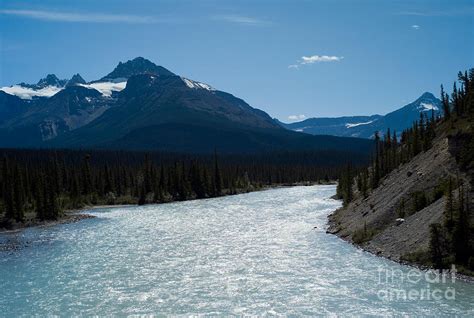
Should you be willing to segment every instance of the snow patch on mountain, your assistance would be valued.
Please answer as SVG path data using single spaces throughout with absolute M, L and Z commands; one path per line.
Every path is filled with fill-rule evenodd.
M 41 89 L 37 89 L 20 85 L 12 85 L 14 86 L 0 88 L 3 91 L 8 94 L 17 96 L 23 99 L 30 100 L 34 97 L 51 97 L 60 91 L 64 89 L 64 87 L 52 86 L 47 86 Z M 94 89 L 100 92 L 103 96 L 107 97 L 111 97 L 113 91 L 117 92 L 123 90 L 126 86 L 127 80 L 120 82 L 97 82 L 86 84 L 76 84 L 85 88 Z
M 181 78 L 186 85 L 190 88 L 197 89 L 203 89 L 211 91 L 216 90 L 207 84 L 195 81 L 182 77 Z
M 123 90 L 126 86 L 127 82 L 125 81 L 123 82 L 96 82 L 88 84 L 79 84 L 79 85 L 90 89 L 94 89 L 100 92 L 103 96 L 107 97 L 111 97 L 112 96 L 112 92 L 116 91 L 117 92 Z
M 295 129 L 292 130 L 298 132 L 304 132 L 306 129 L 310 129 L 314 127 L 310 126 L 304 126 L 306 127 L 302 127 Z
M 344 126 L 346 126 L 346 128 L 351 128 L 363 125 L 367 125 L 372 123 L 376 120 L 374 120 L 370 121 L 361 123 L 348 123 Z
M 43 88 L 39 89 L 35 89 L 18 85 L 12 85 L 14 86 L 0 88 L 3 91 L 8 94 L 17 96 L 22 99 L 30 100 L 34 97 L 50 97 L 54 95 L 63 89 L 62 87 L 52 86 L 47 86 Z
M 432 104 L 424 103 L 423 102 L 418 106 L 418 110 L 423 111 L 432 111 L 430 110 L 438 111 L 439 109 L 438 107 Z

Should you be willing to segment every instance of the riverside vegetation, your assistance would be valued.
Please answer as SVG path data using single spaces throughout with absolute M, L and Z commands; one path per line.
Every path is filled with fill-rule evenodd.
M 60 219 L 66 211 L 94 205 L 144 204 L 208 198 L 257 190 L 267 186 L 335 180 L 346 161 L 355 158 L 357 165 L 365 165 L 367 157 L 363 154 L 346 153 L 342 151 L 314 151 L 295 153 L 285 152 L 249 155 L 191 155 L 154 152 L 96 151 L 66 150 L 24 150 L 2 149 L 0 153 L 0 193 L 0 228 L 11 228 L 34 224 L 40 221 Z
M 351 233 L 339 234 L 348 237 L 355 243 L 373 249 L 372 243 L 376 241 L 377 249 L 388 245 L 389 237 L 395 238 L 398 224 L 394 224 L 396 217 L 399 223 L 425 209 L 428 216 L 437 220 L 429 225 L 429 237 L 419 239 L 411 248 L 417 249 L 400 256 L 400 260 L 441 268 L 448 268 L 455 263 L 464 274 L 474 275 L 474 236 L 472 206 L 472 193 L 474 176 L 474 68 L 468 71 L 459 73 L 450 96 L 441 88 L 441 96 L 443 111 L 443 117 L 428 116 L 424 113 L 420 113 L 420 119 L 414 123 L 412 127 L 403 132 L 400 140 L 388 130 L 382 139 L 375 133 L 376 147 L 370 168 L 357 171 L 349 166 L 341 174 L 337 190 L 337 196 L 344 201 L 344 208 L 332 217 L 333 227 L 330 231 L 336 233 L 352 227 Z M 375 196 L 384 192 L 378 187 L 394 188 L 393 182 L 403 183 L 403 179 L 411 177 L 413 171 L 408 171 L 404 177 L 400 171 L 417 159 L 414 169 L 420 169 L 419 176 L 423 175 L 422 168 L 429 172 L 430 163 L 419 160 L 424 153 L 434 151 L 434 160 L 439 160 L 439 144 L 448 139 L 449 155 L 455 159 L 455 168 L 437 175 L 437 180 L 420 179 L 413 191 L 396 196 L 395 203 L 381 204 L 381 208 L 374 207 Z M 354 226 L 345 221 L 341 213 L 351 213 L 346 210 L 353 210 L 352 218 L 357 217 L 358 226 Z M 436 207 L 442 207 L 441 217 L 436 219 Z M 370 213 L 378 213 L 380 217 L 371 217 Z M 421 242 L 426 242 L 429 248 L 423 248 Z M 417 231 L 421 224 L 417 224 L 412 230 Z M 434 143 L 438 146 L 435 150 L 431 149 Z M 354 214 L 357 209 L 363 216 Z M 391 193 L 392 198 L 399 194 Z M 379 234 L 384 238 L 376 239 Z M 413 232 L 407 234 L 414 236 Z

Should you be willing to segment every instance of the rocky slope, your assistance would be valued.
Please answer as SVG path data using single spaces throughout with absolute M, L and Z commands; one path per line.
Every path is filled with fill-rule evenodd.
M 436 193 L 441 182 L 450 176 L 454 178 L 461 178 L 467 187 L 472 189 L 470 173 L 461 170 L 456 160 L 459 136 L 442 133 L 434 140 L 432 148 L 419 154 L 410 161 L 391 172 L 381 183 L 378 187 L 365 198 L 361 196 L 350 203 L 347 207 L 339 209 L 329 216 L 329 227 L 327 231 L 357 245 L 370 252 L 398 261 L 412 261 L 414 255 L 422 255 L 428 252 L 430 236 L 430 224 L 444 222 L 445 197 Z M 428 195 L 429 205 L 414 213 L 410 211 L 417 192 L 422 192 Z M 401 202 L 404 202 L 404 221 L 396 219 L 400 218 Z

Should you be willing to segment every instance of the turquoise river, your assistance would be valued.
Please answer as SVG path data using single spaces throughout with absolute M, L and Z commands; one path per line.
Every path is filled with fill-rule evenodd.
M 335 186 L 309 186 L 276 189 L 211 199 L 143 206 L 103 208 L 85 211 L 97 217 L 70 224 L 26 229 L 18 232 L 0 234 L 0 316 L 65 315 L 114 315 L 119 316 L 149 314 L 156 315 L 287 315 L 291 316 L 316 315 L 371 315 L 474 316 L 474 284 L 448 278 L 444 283 L 439 277 L 369 254 L 326 232 L 327 215 L 340 206 L 340 202 L 330 198 L 335 192 Z

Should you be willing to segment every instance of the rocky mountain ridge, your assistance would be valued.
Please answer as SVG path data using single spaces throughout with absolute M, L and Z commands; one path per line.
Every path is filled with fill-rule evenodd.
M 397 132 L 399 136 L 402 131 L 410 126 L 415 120 L 419 119 L 420 113 L 429 117 L 433 115 L 438 117 L 441 113 L 441 101 L 429 92 L 425 92 L 413 102 L 408 104 L 385 115 L 357 116 L 349 116 L 333 118 L 309 118 L 299 122 L 291 123 L 283 123 L 278 121 L 279 124 L 288 129 L 295 131 L 316 135 L 329 135 L 364 138 L 374 138 L 374 131 L 379 131 L 381 136 L 389 129 Z
M 200 82 L 180 76 L 143 58 L 139 57 L 124 63 L 120 62 L 114 70 L 99 80 L 86 82 L 78 73 L 68 81 L 58 79 L 52 74 L 34 85 L 16 85 L 0 89 L 0 114 L 5 115 L 0 120 L 0 147 L 118 148 L 144 150 L 161 150 L 181 152 L 211 152 L 216 148 L 226 152 L 241 152 L 299 150 L 337 150 L 355 152 L 362 154 L 372 146 L 368 141 L 351 138 L 340 138 L 329 136 L 311 136 L 286 130 L 272 120 L 268 114 L 247 104 L 244 100 Z

